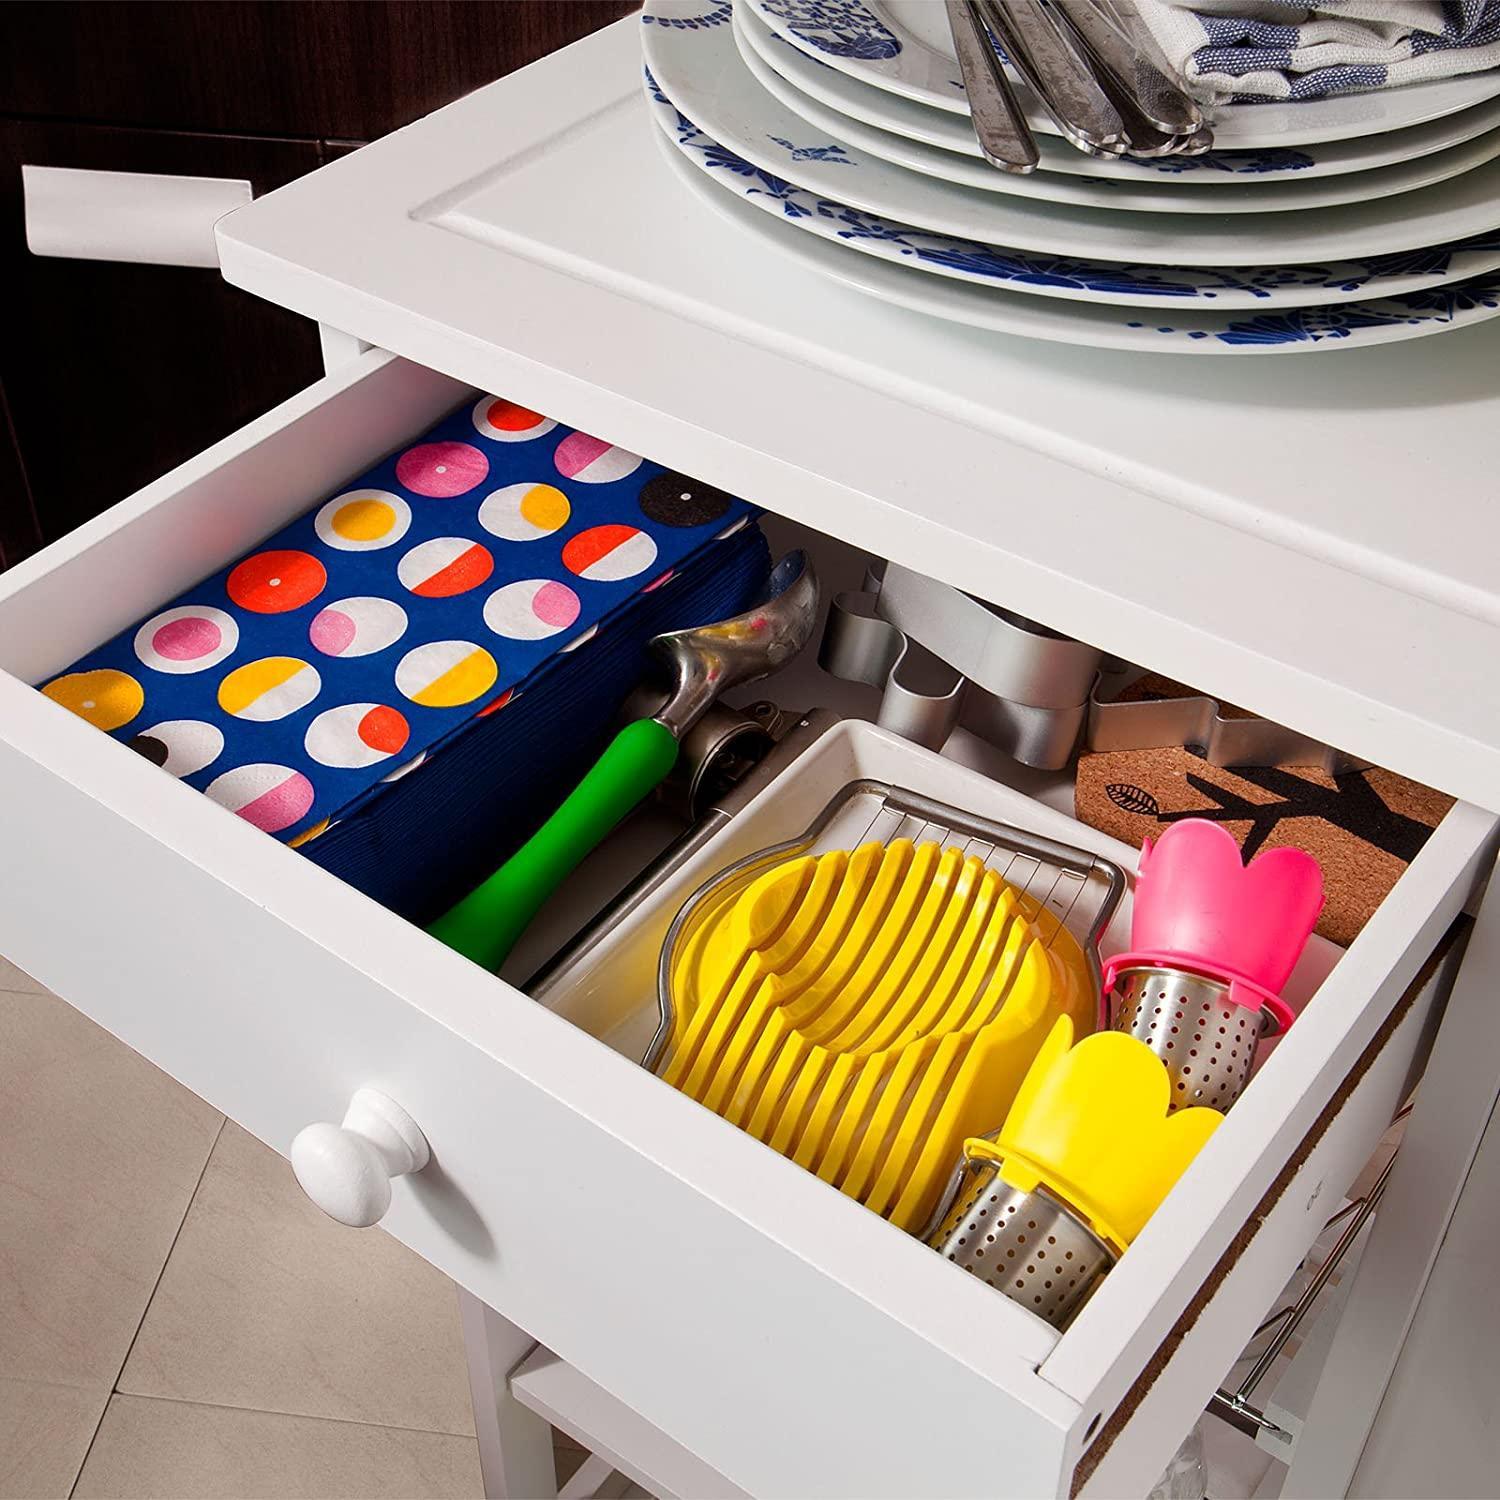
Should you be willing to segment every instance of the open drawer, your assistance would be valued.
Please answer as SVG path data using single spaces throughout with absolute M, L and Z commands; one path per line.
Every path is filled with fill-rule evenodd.
M 463 400 L 468 388 L 401 359 L 369 353 L 0 579 L 0 951 L 280 1151 L 309 1121 L 339 1118 L 356 1088 L 374 1085 L 409 1110 L 433 1148 L 428 1168 L 399 1182 L 384 1226 L 740 1490 L 767 1495 L 1066 1495 L 1092 1439 L 1108 1431 L 1113 1441 L 1092 1482 L 1115 1494 L 1146 1489 L 1384 1126 L 1441 1006 L 1438 982 L 1386 1023 L 1493 862 L 1496 818 L 1464 803 L 1454 808 L 1130 1252 L 1063 1336 L 670 1088 L 589 1034 L 478 968 L 30 690 L 35 684 L 251 545 Z M 1154 1385 L 1150 1373 L 1169 1333 L 1177 1355 Z

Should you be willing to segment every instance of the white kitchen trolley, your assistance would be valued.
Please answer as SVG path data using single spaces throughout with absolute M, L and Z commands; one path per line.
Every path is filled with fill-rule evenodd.
M 349 1221 L 375 1219 L 460 1284 L 488 1491 L 514 1497 L 553 1494 L 549 1420 L 596 1453 L 568 1494 L 618 1470 L 660 1496 L 1131 1496 L 1149 1489 L 1426 1068 L 1403 1148 L 1338 1321 L 1299 1355 L 1306 1398 L 1267 1434 L 1286 1496 L 1340 1495 L 1349 1486 L 1500 1089 L 1500 907 L 1480 904 L 1500 839 L 1500 463 L 1500 321 L 1410 344 L 1284 359 L 1188 360 L 1045 344 L 936 322 L 830 283 L 744 239 L 677 180 L 640 95 L 639 18 L 633 16 L 231 214 L 217 230 L 225 278 L 323 326 L 326 378 L 0 578 L 0 951 L 284 1154 L 311 1123 L 343 1121 L 344 1159 L 395 1177 L 331 1182 L 319 1201 Z M 504 396 L 756 502 L 810 532 L 839 568 L 851 549 L 888 558 L 1460 798 L 1116 1270 L 1062 1334 L 644 1072 L 582 1011 L 536 1003 L 46 701 L 32 686 L 283 524 L 477 390 Z M 990 812 L 1056 835 L 1063 815 L 1030 799 L 1037 778 L 1017 775 Z

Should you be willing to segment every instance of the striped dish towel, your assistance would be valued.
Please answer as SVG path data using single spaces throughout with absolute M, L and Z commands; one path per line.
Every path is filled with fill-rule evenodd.
M 1322 0 L 1314 7 L 1282 0 L 1120 0 L 1121 7 L 1135 10 L 1175 70 L 1202 103 L 1311 99 L 1332 94 L 1383 89 L 1500 67 L 1500 0 Z

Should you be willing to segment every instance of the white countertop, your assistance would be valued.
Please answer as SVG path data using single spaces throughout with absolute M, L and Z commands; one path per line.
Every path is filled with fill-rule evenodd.
M 638 23 L 631 17 L 231 215 L 218 230 L 228 280 L 352 334 L 549 413 L 1095 643 L 1493 809 L 1500 808 L 1500 700 L 1487 686 L 1500 644 L 1500 323 L 1384 348 L 1258 357 L 1135 355 L 1020 340 L 946 325 L 871 300 L 746 243 L 670 174 L 639 98 Z

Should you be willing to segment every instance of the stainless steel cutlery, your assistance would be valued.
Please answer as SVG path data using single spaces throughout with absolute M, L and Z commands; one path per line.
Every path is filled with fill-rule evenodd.
M 1140 44 L 1119 27 L 1115 16 L 1094 0 L 1066 0 L 1051 7 L 1073 30 L 1099 69 L 1127 92 L 1142 117 L 1159 132 L 1169 136 L 1191 135 L 1204 124 L 1200 108 L 1151 60 Z
M 1123 121 L 1104 94 L 1093 71 L 1074 48 L 1066 32 L 1042 0 L 980 0 L 990 25 L 1016 68 L 1023 74 L 1068 139 L 1084 150 L 1117 155 L 1127 144 Z
M 1037 147 L 973 0 L 945 0 L 949 23 L 968 98 L 976 136 L 986 159 L 998 168 L 1015 173 L 1034 172 L 1039 160 Z
M 1039 155 L 1002 63 L 1000 54 L 1032 92 L 1068 142 L 1084 153 L 1102 157 L 1198 154 L 1211 148 L 1213 137 L 1198 107 L 1149 55 L 1145 38 L 1129 30 L 1129 20 L 1105 0 L 944 0 L 978 141 L 987 160 L 1006 171 L 1027 173 L 1035 168 Z

